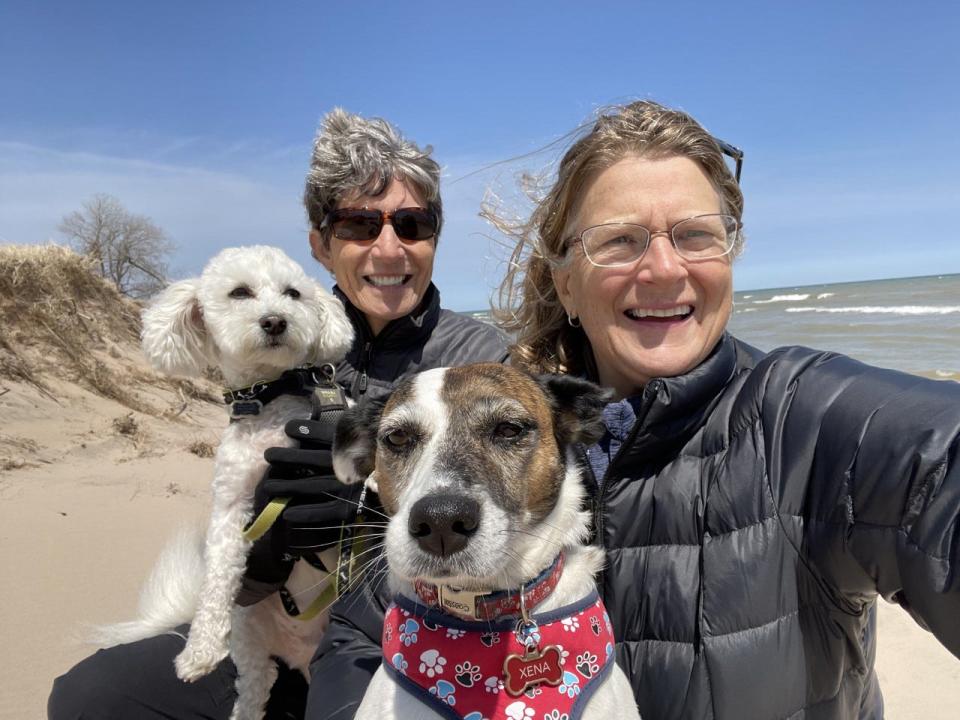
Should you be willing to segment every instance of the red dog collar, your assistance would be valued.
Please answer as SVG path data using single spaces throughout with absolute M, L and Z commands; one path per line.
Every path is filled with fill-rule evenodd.
M 555 588 L 562 573 L 564 557 L 561 552 L 551 565 L 536 578 L 516 592 L 506 591 L 498 591 L 490 593 L 474 592 L 444 585 L 435 585 L 421 581 L 415 581 L 414 586 L 419 599 L 429 607 L 438 607 L 460 618 L 472 620 L 494 620 L 501 616 L 520 616 L 522 607 L 530 611 L 546 598 Z

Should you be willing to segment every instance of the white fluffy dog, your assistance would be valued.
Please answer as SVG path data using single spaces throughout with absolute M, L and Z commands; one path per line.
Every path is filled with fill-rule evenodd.
M 234 414 L 216 454 L 211 517 L 205 541 L 203 563 L 197 562 L 197 544 L 181 541 L 171 544 L 156 567 L 141 599 L 140 620 L 118 625 L 100 636 L 123 643 L 168 631 L 184 622 L 192 622 L 185 648 L 174 661 L 179 678 L 190 682 L 210 673 L 229 652 L 238 667 L 237 699 L 232 718 L 260 718 L 277 673 L 271 654 L 304 672 L 328 621 L 325 612 L 306 622 L 287 616 L 277 594 L 247 609 L 234 606 L 251 543 L 242 534 L 251 519 L 253 491 L 268 467 L 263 458 L 265 448 L 292 444 L 283 431 L 286 420 L 310 415 L 310 397 L 283 394 L 264 405 L 257 414 Z M 226 249 L 211 260 L 200 277 L 171 284 L 143 313 L 142 347 L 153 365 L 168 374 L 197 375 L 208 365 L 219 367 L 229 390 L 254 389 L 279 378 L 288 369 L 338 361 L 349 347 L 354 333 L 340 302 L 307 276 L 300 266 L 275 247 L 258 246 Z M 299 561 L 287 586 L 300 602 L 318 597 L 329 581 L 325 573 Z

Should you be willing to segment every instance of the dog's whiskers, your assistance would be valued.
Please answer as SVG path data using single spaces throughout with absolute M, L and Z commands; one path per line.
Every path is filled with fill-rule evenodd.
M 335 574 L 337 570 L 332 570 L 324 578 L 294 593 L 290 593 L 290 596 L 295 598 L 310 592 L 323 585 L 329 581 Z M 362 577 L 364 572 L 381 556 L 378 554 L 371 560 L 367 561 L 362 565 L 354 570 L 358 578 Z M 379 552 L 384 546 L 383 541 L 372 546 L 353 556 L 354 560 L 366 554 L 373 552 Z
M 381 512 L 370 506 L 365 504 L 361 506 L 359 502 L 348 498 L 344 498 L 335 494 L 327 492 L 321 492 L 320 494 L 328 497 L 334 500 L 351 504 L 360 508 L 365 512 L 369 512 L 388 520 L 390 519 L 385 513 Z

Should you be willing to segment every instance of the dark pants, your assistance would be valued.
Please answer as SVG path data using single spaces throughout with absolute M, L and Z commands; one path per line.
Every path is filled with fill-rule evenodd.
M 176 677 L 173 661 L 184 645 L 184 639 L 171 635 L 163 635 L 98 651 L 55 680 L 48 704 L 48 720 L 228 720 L 236 697 L 234 687 L 236 669 L 231 659 L 224 660 L 213 673 L 193 683 L 185 683 Z M 266 714 L 267 720 L 303 720 L 308 685 L 302 675 L 287 668 L 281 662 L 279 675 L 272 691 Z M 177 629 L 185 635 L 188 629 L 184 626 Z

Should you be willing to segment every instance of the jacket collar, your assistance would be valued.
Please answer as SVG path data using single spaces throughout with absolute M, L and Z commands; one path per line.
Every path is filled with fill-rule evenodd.
M 631 435 L 633 439 L 616 459 L 615 464 L 647 454 L 655 448 L 657 453 L 666 452 L 670 448 L 682 446 L 711 413 L 723 390 L 737 372 L 739 363 L 736 342 L 726 331 L 710 355 L 697 367 L 682 376 L 652 379 L 644 388 L 637 407 L 637 420 Z
M 420 303 L 409 315 L 390 321 L 375 337 L 364 313 L 354 306 L 338 286 L 333 286 L 333 293 L 341 300 L 352 323 L 358 331 L 354 346 L 362 349 L 367 343 L 376 342 L 380 348 L 399 347 L 407 347 L 416 340 L 429 337 L 438 323 L 440 314 L 440 294 L 435 285 L 431 282 Z

